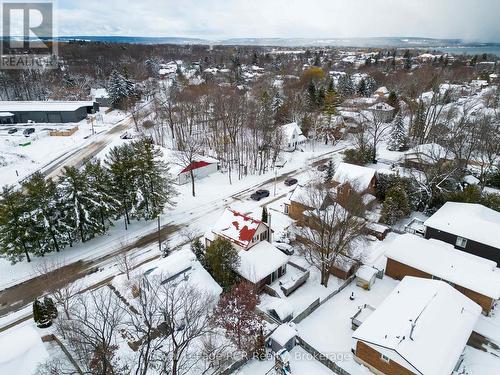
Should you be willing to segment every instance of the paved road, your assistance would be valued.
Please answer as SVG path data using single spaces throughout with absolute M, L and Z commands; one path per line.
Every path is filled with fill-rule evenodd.
M 54 291 L 68 284 L 100 270 L 107 265 L 114 263 L 117 255 L 124 253 L 131 253 L 154 243 L 158 241 L 158 234 L 156 230 L 152 230 L 130 244 L 123 246 L 103 256 L 90 260 L 75 262 L 43 275 L 0 291 L 0 317 L 21 309 L 32 303 L 34 299 Z M 170 236 L 176 233 L 181 229 L 194 224 L 200 220 L 204 220 L 205 216 L 215 213 L 237 201 L 248 199 L 251 193 L 259 188 L 265 188 L 271 191 L 275 182 L 275 178 L 271 178 L 263 182 L 256 184 L 231 195 L 197 206 L 196 211 L 191 210 L 182 222 L 168 223 L 161 228 L 161 242 L 168 240 Z M 330 159 L 332 154 L 340 152 L 344 148 L 339 148 L 311 160 L 308 166 L 296 169 L 280 175 L 276 177 L 276 183 L 280 183 L 288 177 L 308 170 L 325 162 Z M 4 327 L 0 327 L 0 332 L 29 318 L 29 316 L 24 316 Z M 150 256 L 143 260 L 141 264 L 148 262 L 161 256 L 158 251 L 153 251 Z M 105 278 L 95 284 L 88 287 L 88 290 L 108 282 L 112 279 Z M 259 205 L 265 205 L 281 197 L 283 195 L 262 201 Z

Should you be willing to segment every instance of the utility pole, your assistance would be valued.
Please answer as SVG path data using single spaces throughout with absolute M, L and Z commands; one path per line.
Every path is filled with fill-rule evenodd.
M 274 182 L 274 196 L 276 196 L 276 192 L 277 178 L 277 170 L 275 166 L 274 173 L 275 171 Z
M 160 215 L 159 213 L 157 217 L 158 223 L 158 243 L 160 253 L 162 251 L 161 246 L 161 226 L 160 219 Z

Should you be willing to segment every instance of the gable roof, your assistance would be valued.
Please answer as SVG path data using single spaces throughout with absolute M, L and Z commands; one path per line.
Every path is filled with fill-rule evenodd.
M 214 233 L 231 241 L 242 247 L 247 248 L 255 234 L 257 229 L 261 224 L 265 225 L 264 223 L 251 217 L 233 210 L 231 209 L 226 209 L 214 225 L 212 229 Z
M 261 241 L 247 251 L 243 250 L 239 251 L 240 263 L 236 271 L 240 276 L 253 283 L 257 283 L 265 278 L 288 262 L 288 257 L 274 246 L 267 241 Z
M 451 202 L 446 202 L 440 209 L 424 222 L 425 226 L 456 235 L 480 243 L 491 246 L 500 250 L 500 212 L 495 211 L 480 204 Z
M 382 303 L 353 334 L 353 338 L 367 343 L 378 348 L 395 361 L 415 372 L 427 375 L 449 375 L 453 370 L 460 356 L 481 313 L 481 307 L 463 295 L 448 284 L 442 281 L 410 277 L 405 277 L 401 282 Z
M 302 132 L 300 128 L 296 122 L 291 122 L 293 123 L 286 124 L 281 126 L 281 128 L 286 138 L 289 139 L 293 137 L 294 132 L 298 132 L 296 133 L 301 136 Z
M 375 175 L 375 170 L 370 168 L 365 167 L 346 163 L 342 162 L 336 167 L 336 171 L 333 177 L 333 181 L 337 182 L 341 184 L 349 182 L 352 188 L 359 192 L 366 190 L 370 185 L 371 182 Z
M 443 279 L 489 297 L 496 300 L 500 298 L 500 270 L 495 262 L 458 250 L 454 249 L 452 245 L 436 240 L 428 240 L 410 234 L 397 236 L 386 255 L 389 258 Z

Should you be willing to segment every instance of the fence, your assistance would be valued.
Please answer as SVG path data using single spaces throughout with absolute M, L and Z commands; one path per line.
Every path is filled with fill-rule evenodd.
M 60 130 L 53 130 L 49 132 L 49 135 L 52 136 L 70 136 L 74 134 L 79 128 L 80 127 L 76 126 L 70 129 Z
M 71 354 L 62 342 L 54 334 L 50 334 L 42 337 L 42 341 L 45 342 L 55 341 L 58 346 L 59 346 L 75 369 L 80 375 L 83 375 L 83 372 L 78 364 Z
M 350 284 L 355 277 L 355 275 L 351 275 L 341 286 L 322 300 L 319 298 L 314 301 L 304 310 L 291 321 L 298 324 L 307 317 L 319 307 L 325 303 L 340 292 Z
M 296 340 L 297 344 L 301 347 L 308 353 L 313 356 L 313 358 L 317 360 L 336 374 L 341 375 L 350 375 L 350 373 L 340 367 L 334 362 L 321 353 L 297 335 Z

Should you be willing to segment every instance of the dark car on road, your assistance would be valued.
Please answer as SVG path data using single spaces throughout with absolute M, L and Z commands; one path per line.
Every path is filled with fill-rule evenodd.
M 12 128 L 8 130 L 8 134 L 13 134 L 17 132 L 19 130 L 16 128 Z
M 24 130 L 23 133 L 26 136 L 28 136 L 35 132 L 35 128 L 28 128 Z
M 284 182 L 285 185 L 287 186 L 291 186 L 297 184 L 298 180 L 294 178 L 287 178 Z
M 260 189 L 262 190 L 258 190 L 251 195 L 251 199 L 258 201 L 259 201 L 264 198 L 268 197 L 270 194 L 271 193 L 267 190 L 266 190 Z
M 322 165 L 320 165 L 317 169 L 318 171 L 323 172 L 327 170 L 328 168 L 328 166 L 324 164 Z

